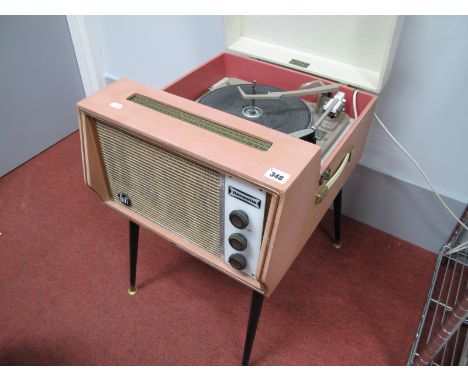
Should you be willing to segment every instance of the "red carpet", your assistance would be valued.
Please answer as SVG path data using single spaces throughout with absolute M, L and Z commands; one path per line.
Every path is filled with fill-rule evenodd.
M 139 295 L 128 297 L 128 224 L 125 218 L 103 206 L 96 195 L 83 184 L 78 134 L 75 133 L 11 173 L 0 179 L 0 291 L 0 365 L 238 365 L 241 359 L 251 293 L 248 289 L 145 230 L 141 230 L 138 275 Z M 411 346 L 436 258 L 427 251 L 348 218 L 343 221 L 343 249 L 337 252 L 330 244 L 329 235 L 332 230 L 332 218 L 328 214 L 271 298 L 265 302 L 251 359 L 252 365 L 396 365 L 405 363 Z

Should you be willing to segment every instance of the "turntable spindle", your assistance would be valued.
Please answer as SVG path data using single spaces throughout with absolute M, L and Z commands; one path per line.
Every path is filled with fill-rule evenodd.
M 253 115 L 255 114 L 255 108 L 256 104 L 255 99 L 254 97 L 252 100 L 251 108 L 249 112 Z M 253 80 L 252 87 L 252 95 L 255 95 L 256 93 L 256 80 Z

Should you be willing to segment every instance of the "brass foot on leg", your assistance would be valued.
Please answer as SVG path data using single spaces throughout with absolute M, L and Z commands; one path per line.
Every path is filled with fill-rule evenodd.
M 339 249 L 343 248 L 342 247 L 342 243 L 340 242 L 333 241 L 333 243 L 332 243 L 334 248 Z
M 137 288 L 133 285 L 132 284 L 128 290 L 128 294 L 131 296 L 133 296 L 137 294 Z

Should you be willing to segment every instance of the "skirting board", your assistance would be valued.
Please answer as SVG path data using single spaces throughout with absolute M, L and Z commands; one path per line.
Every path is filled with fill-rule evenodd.
M 434 194 L 430 191 L 423 188 L 359 165 L 355 170 L 345 186 L 343 192 L 342 210 L 344 214 L 357 220 L 426 249 L 437 254 L 457 223 L 441 205 Z M 462 214 L 465 206 L 462 202 L 446 197 L 442 195 L 447 204 L 458 217 Z M 346 228 L 344 225 L 343 230 L 344 241 L 346 236 Z

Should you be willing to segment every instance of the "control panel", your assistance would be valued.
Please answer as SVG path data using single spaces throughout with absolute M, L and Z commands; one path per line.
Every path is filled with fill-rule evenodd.
M 255 279 L 260 250 L 264 220 L 266 197 L 266 192 L 249 183 L 227 176 L 225 177 L 224 218 L 224 260 L 234 268 Z

